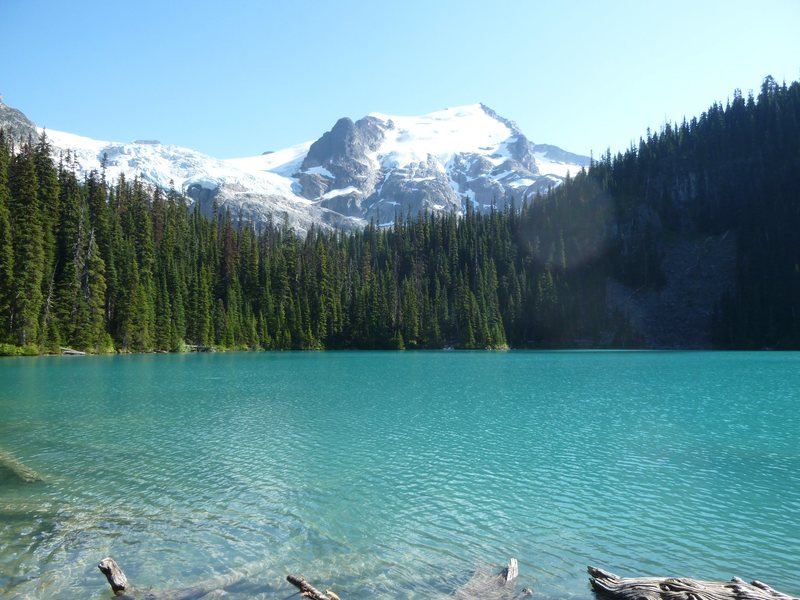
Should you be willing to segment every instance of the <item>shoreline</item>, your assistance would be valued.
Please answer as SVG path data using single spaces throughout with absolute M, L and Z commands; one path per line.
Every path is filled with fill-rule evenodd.
M 515 347 L 506 345 L 502 347 L 468 348 L 449 345 L 440 347 L 389 348 L 385 347 L 356 347 L 255 349 L 249 348 L 229 348 L 211 345 L 197 350 L 198 346 L 185 344 L 180 350 L 153 350 L 143 351 L 115 350 L 100 352 L 67 348 L 61 348 L 60 352 L 44 351 L 32 345 L 24 346 L 17 346 L 9 344 L 0 344 L 0 358 L 70 356 L 122 356 L 155 355 L 205 354 L 224 353 L 280 353 L 284 352 L 299 353 L 332 352 L 452 352 L 516 352 L 520 351 L 567 352 L 799 352 L 800 348 L 778 348 L 772 347 L 750 348 L 736 348 L 705 346 L 672 346 L 654 347 L 650 346 L 632 347 L 592 346 L 579 345 L 573 346 L 529 346 Z

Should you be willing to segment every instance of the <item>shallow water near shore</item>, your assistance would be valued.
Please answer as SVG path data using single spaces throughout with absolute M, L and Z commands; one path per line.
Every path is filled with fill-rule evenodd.
M 324 353 L 250 353 L 104 357 L 56 357 L 0 360 L 0 448 L 45 479 L 28 484 L 0 466 L 0 591 L 7 598 L 108 598 L 110 590 L 95 565 L 105 556 L 114 556 L 135 584 L 159 589 L 185 587 L 247 565 L 249 578 L 231 589 L 230 598 L 285 598 L 295 591 L 285 580 L 286 573 L 298 573 L 346 598 L 430 598 L 450 594 L 482 565 L 503 565 L 512 555 L 520 560 L 519 586 L 532 586 L 542 598 L 590 598 L 585 566 L 592 563 L 623 575 L 679 575 L 708 579 L 757 578 L 788 594 L 800 595 L 797 570 L 800 559 L 800 353 L 624 352 L 332 352 Z

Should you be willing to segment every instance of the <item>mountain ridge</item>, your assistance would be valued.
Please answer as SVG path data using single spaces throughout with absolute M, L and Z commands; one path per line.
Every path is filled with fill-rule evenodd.
M 36 127 L 22 112 L 0 104 L 0 125 L 10 130 L 14 139 L 21 140 L 33 131 L 47 135 L 56 158 L 69 153 L 80 176 L 104 168 L 109 179 L 138 177 L 164 190 L 175 189 L 197 203 L 209 215 L 215 206 L 256 223 L 285 221 L 302 233 L 314 225 L 330 229 L 353 230 L 373 221 L 384 225 L 400 215 L 445 211 L 463 214 L 468 203 L 478 212 L 503 207 L 512 196 L 519 200 L 560 184 L 569 170 L 574 174 L 589 164 L 589 158 L 564 151 L 556 146 L 532 144 L 515 123 L 482 104 L 463 105 L 419 116 L 402 116 L 372 113 L 355 121 L 344 116 L 317 139 L 252 157 L 219 159 L 191 149 L 149 140 L 122 142 L 96 140 L 75 134 Z

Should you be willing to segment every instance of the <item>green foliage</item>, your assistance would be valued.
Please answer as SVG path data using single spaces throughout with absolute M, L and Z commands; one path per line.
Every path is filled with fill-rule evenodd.
M 41 352 L 40 348 L 36 345 L 32 344 L 28 344 L 24 346 L 19 346 L 6 343 L 0 343 L 0 356 L 38 356 Z

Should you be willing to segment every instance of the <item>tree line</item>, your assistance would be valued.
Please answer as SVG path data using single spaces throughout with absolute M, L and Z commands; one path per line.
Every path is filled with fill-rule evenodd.
M 536 201 L 485 214 L 431 214 L 396 219 L 392 227 L 380 228 L 372 224 L 352 234 L 311 229 L 303 238 L 285 224 L 244 222 L 225 211 L 206 216 L 174 190 L 165 192 L 136 179 L 107 182 L 102 172 L 92 172 L 80 182 L 69 153 L 55 165 L 45 134 L 14 153 L 6 142 L 0 143 L 0 332 L 5 343 L 35 351 L 56 351 L 63 346 L 94 352 L 179 350 L 186 344 L 235 349 L 414 348 L 492 348 L 565 343 L 588 326 L 598 334 L 605 317 L 601 298 L 591 299 L 591 288 L 599 276 L 587 263 L 571 273 L 565 235 L 552 235 L 561 202 Z
M 392 227 L 369 226 L 351 233 L 324 231 L 313 227 L 302 237 L 284 223 L 253 224 L 223 210 L 206 216 L 175 191 L 150 187 L 139 179 L 109 182 L 101 170 L 80 179 L 69 152 L 54 161 L 46 135 L 15 147 L 0 133 L 0 350 L 5 353 L 58 351 L 63 346 L 94 352 L 179 351 L 188 344 L 233 349 L 419 348 L 626 347 L 643 343 L 627 315 L 611 307 L 605 295 L 608 279 L 658 291 L 667 282 L 662 267 L 664 247 L 672 237 L 733 231 L 737 234 L 736 284 L 722 291 L 708 326 L 720 347 L 800 347 L 800 199 L 800 83 L 780 86 L 768 77 L 757 96 L 736 94 L 726 107 L 715 104 L 698 119 L 667 126 L 613 157 L 610 152 L 547 194 L 508 202 L 505 209 L 479 213 L 397 216 Z

